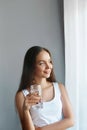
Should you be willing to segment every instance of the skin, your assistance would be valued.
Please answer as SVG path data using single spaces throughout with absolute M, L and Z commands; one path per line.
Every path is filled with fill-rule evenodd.
M 70 101 L 66 90 L 63 84 L 61 83 L 59 83 L 59 87 L 61 92 L 61 98 L 63 106 L 63 109 L 64 119 L 60 121 L 43 127 L 37 128 L 33 125 L 33 124 L 29 110 L 30 110 L 31 106 L 37 104 L 41 99 L 41 98 L 37 93 L 31 94 L 30 94 L 27 96 L 25 98 L 23 94 L 22 91 L 17 93 L 15 98 L 16 102 L 16 104 L 20 119 L 22 127 L 23 130 L 65 130 L 65 129 L 70 127 L 74 125 L 74 118 Z M 46 79 L 50 76 L 51 71 L 53 67 L 52 62 L 51 64 L 51 59 L 49 55 L 46 51 L 44 51 L 44 50 L 40 52 L 36 58 L 36 67 L 34 73 L 34 78 L 37 84 L 41 84 L 42 88 L 42 96 L 44 101 L 49 101 L 53 99 L 54 97 L 53 87 L 52 83 L 47 81 Z M 49 92 L 49 96 L 48 94 Z

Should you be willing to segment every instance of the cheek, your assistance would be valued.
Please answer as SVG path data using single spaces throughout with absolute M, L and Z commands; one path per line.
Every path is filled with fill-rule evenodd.
M 38 67 L 35 68 L 35 73 L 41 73 L 42 72 L 42 68 Z

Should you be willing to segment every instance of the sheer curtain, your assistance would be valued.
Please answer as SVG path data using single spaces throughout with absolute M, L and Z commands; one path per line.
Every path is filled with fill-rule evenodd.
M 87 35 L 87 0 L 64 0 L 64 26 L 65 44 L 65 84 L 69 94 L 72 104 L 75 115 L 75 125 L 72 129 L 71 127 L 70 130 L 87 130 L 87 111 L 86 113 L 87 107 L 87 100 L 86 102 L 87 96 Z

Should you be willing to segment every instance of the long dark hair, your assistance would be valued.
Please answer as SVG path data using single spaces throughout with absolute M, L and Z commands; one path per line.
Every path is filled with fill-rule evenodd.
M 17 92 L 21 91 L 21 90 L 25 89 L 31 85 L 33 80 L 34 69 L 37 55 L 43 50 L 44 50 L 49 53 L 49 54 L 52 59 L 51 54 L 48 49 L 47 49 L 43 47 L 38 46 L 34 46 L 30 48 L 29 48 L 25 55 L 24 60 L 23 69 L 21 78 L 19 87 Z M 49 78 L 46 80 L 52 82 L 56 82 L 56 81 L 53 69 L 52 70 L 52 71 Z

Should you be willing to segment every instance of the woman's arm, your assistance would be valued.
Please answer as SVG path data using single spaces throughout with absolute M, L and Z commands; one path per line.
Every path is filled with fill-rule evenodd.
M 46 126 L 39 128 L 34 129 L 36 130 L 64 130 L 74 125 L 74 118 L 71 105 L 67 92 L 64 86 L 62 86 L 64 85 L 60 83 L 59 86 L 61 93 L 61 97 L 63 108 L 63 113 L 64 117 L 63 120 L 60 121 Z
M 19 115 L 22 127 L 22 130 L 35 130 L 34 124 L 33 124 L 31 116 L 29 110 L 31 106 L 37 104 L 35 103 L 39 102 L 40 98 L 38 95 L 29 95 L 25 97 L 24 97 L 22 92 L 18 92 L 16 95 L 15 99 L 16 103 L 17 110 Z

